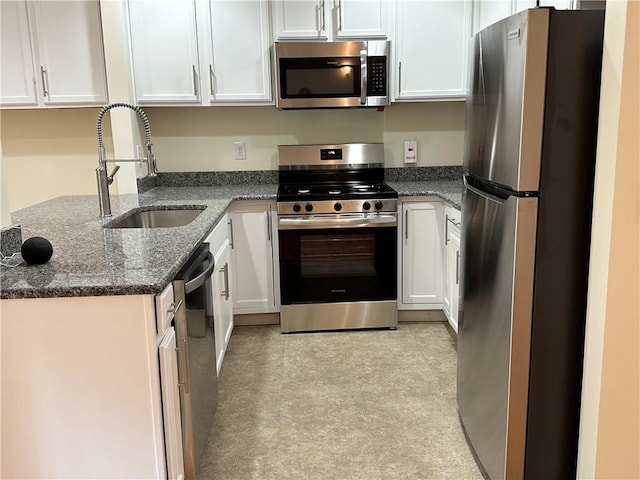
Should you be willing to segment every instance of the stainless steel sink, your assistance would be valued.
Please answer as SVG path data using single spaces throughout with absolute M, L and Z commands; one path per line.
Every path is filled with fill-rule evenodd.
M 120 228 L 160 228 L 184 226 L 190 223 L 201 214 L 206 207 L 148 207 L 141 209 L 137 209 L 116 220 L 104 225 L 104 228 L 109 228 L 113 229 Z

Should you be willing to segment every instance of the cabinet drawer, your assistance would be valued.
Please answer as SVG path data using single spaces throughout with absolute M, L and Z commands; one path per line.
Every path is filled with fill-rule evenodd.
M 205 241 L 210 244 L 210 251 L 215 255 L 222 247 L 223 249 L 225 243 L 229 241 L 229 216 L 226 212 L 220 219 L 217 223 L 213 230 L 209 235 Z
M 156 312 L 157 334 L 162 335 L 170 325 L 174 315 L 172 303 L 174 299 L 173 294 L 173 287 L 170 283 L 164 290 L 164 291 L 156 296 Z

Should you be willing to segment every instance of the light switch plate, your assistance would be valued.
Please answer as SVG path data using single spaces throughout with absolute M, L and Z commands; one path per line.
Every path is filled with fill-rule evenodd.
M 403 157 L 404 159 L 404 163 L 409 164 L 417 163 L 417 140 L 408 140 L 404 142 L 404 153 Z

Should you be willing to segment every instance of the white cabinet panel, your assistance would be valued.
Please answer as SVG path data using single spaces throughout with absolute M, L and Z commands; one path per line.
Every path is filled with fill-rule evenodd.
M 0 101 L 2 105 L 37 105 L 36 87 L 31 44 L 28 22 L 26 3 L 21 1 L 1 1 L 0 6 L 0 45 L 1 63 L 0 86 Z
M 44 100 L 47 105 L 82 103 L 102 104 L 107 101 L 99 3 L 95 1 L 72 2 L 66 1 L 43 1 L 34 3 L 34 19 L 40 62 L 40 67 L 44 85 Z
M 159 346 L 159 355 L 162 398 L 162 407 L 164 427 L 165 448 L 167 463 L 167 472 L 169 480 L 184 478 L 184 468 L 182 438 L 182 426 L 180 412 L 180 399 L 178 385 L 179 384 L 176 344 L 176 336 L 174 328 L 170 327 L 166 332 Z
M 428 306 L 429 305 L 442 305 L 442 270 L 443 216 L 444 206 L 442 202 L 403 202 L 402 207 L 401 233 L 402 237 L 402 296 L 399 308 L 414 305 Z
M 347 39 L 370 39 L 391 38 L 394 12 L 394 2 L 387 0 L 274 0 L 272 4 L 274 38 L 278 40 L 306 40 L 335 41 Z
M 450 206 L 445 206 L 445 245 L 444 272 L 443 309 L 453 329 L 457 332 L 459 304 L 460 262 L 460 211 Z
M 38 1 L 26 2 L 2 1 L 2 106 L 50 106 L 55 107 L 66 106 L 99 105 L 107 102 L 106 79 L 102 38 L 100 10 L 98 1 Z
M 199 88 L 199 69 L 195 6 L 193 0 L 136 0 L 129 2 L 131 41 L 136 97 L 140 104 L 151 103 L 196 103 L 200 101 Z
M 272 9 L 274 29 L 274 37 L 279 40 L 296 39 L 315 39 L 326 40 L 328 37 L 326 21 L 327 16 L 328 0 L 274 0 L 272 4 Z
M 276 306 L 274 284 L 272 211 L 275 207 L 270 203 L 258 203 L 238 202 L 231 212 L 234 279 L 234 314 L 253 313 L 271 313 L 276 311 Z
M 266 1 L 233 1 L 213 1 L 210 5 L 211 38 L 213 55 L 212 63 L 207 65 L 210 85 L 210 98 L 211 102 L 256 101 L 272 101 L 271 91 L 270 42 L 268 5 Z
M 140 104 L 161 105 L 201 105 L 239 103 L 248 104 L 272 102 L 270 63 L 270 25 L 267 0 L 214 0 L 210 2 L 189 0 L 129 0 L 129 15 L 136 99 Z
M 445 0 L 433 1 L 403 0 L 397 3 L 396 37 L 397 59 L 395 72 L 396 78 L 396 100 L 451 98 L 463 99 L 466 94 L 468 46 L 471 33 L 471 2 L 464 0 Z
M 232 288 L 233 274 L 231 262 L 231 248 L 228 241 L 223 248 L 215 254 L 215 272 L 213 278 L 213 285 L 214 323 L 216 350 L 216 360 L 217 372 L 219 376 L 228 343 L 234 327 L 233 318 L 233 295 Z
M 340 0 L 336 2 L 336 11 L 335 16 L 337 23 L 335 29 L 337 38 L 341 39 L 346 38 L 385 38 L 390 36 L 390 27 L 393 11 L 394 3 L 387 0 Z

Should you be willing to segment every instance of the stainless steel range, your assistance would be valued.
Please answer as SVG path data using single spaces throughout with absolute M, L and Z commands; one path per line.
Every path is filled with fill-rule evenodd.
M 397 327 L 397 192 L 384 183 L 384 144 L 336 144 L 332 145 L 296 145 L 279 147 L 278 225 L 281 286 L 281 327 L 284 332 Z

